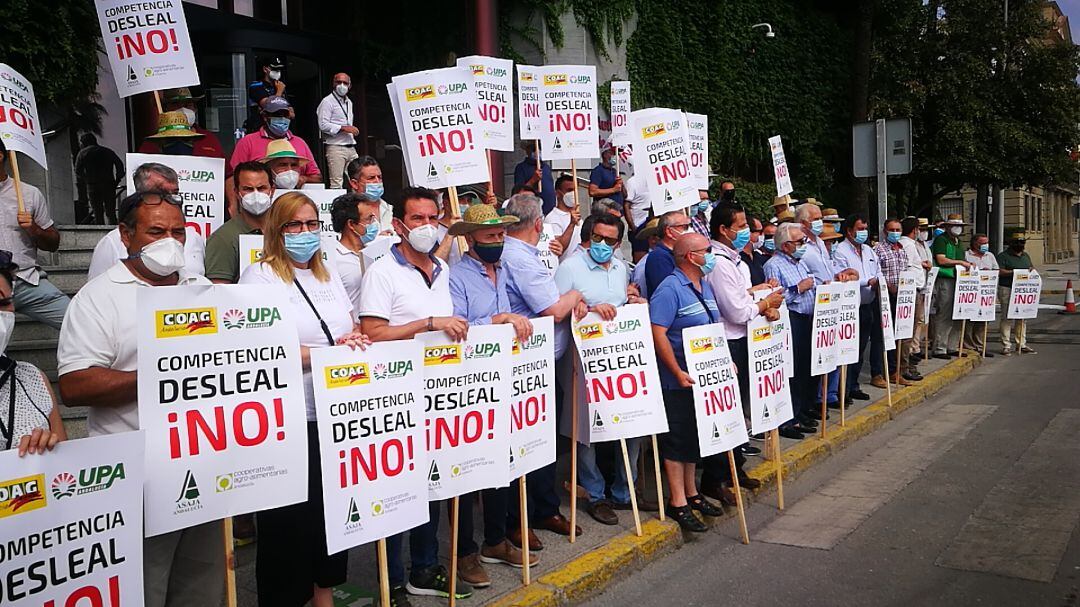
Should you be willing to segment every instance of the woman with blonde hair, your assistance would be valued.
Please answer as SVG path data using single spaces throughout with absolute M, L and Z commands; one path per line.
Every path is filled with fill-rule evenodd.
M 333 587 L 346 582 L 347 552 L 327 555 L 322 498 L 321 473 L 310 361 L 310 349 L 341 344 L 363 347 L 370 342 L 356 324 L 352 303 L 339 278 L 320 251 L 322 228 L 315 203 L 301 192 L 290 192 L 279 197 L 267 213 L 264 223 L 263 259 L 245 270 L 238 284 L 274 284 L 287 286 L 301 348 L 308 425 L 309 465 L 308 501 L 301 503 L 259 512 L 257 518 L 259 533 L 256 568 L 257 588 L 260 606 L 300 607 L 310 600 L 313 607 L 331 607 Z

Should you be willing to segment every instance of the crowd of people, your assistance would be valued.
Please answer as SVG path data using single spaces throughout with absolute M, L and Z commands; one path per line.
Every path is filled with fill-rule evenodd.
M 838 390 L 839 370 L 826 377 L 828 408 L 871 398 L 860 386 L 860 370 L 868 360 L 872 386 L 916 384 L 927 336 L 937 359 L 957 356 L 960 336 L 951 311 L 957 266 L 998 269 L 1006 291 L 1013 270 L 1032 267 L 1021 239 L 993 256 L 982 233 L 962 242 L 965 223 L 956 215 L 932 226 L 926 218 L 889 218 L 874 239 L 865 216 L 855 213 L 843 218 L 814 200 L 777 199 L 774 217 L 756 217 L 740 204 L 734 183 L 723 181 L 716 201 L 704 190 L 695 206 L 654 216 L 643 179 L 619 176 L 609 147 L 583 187 L 574 175 L 556 175 L 527 142 L 511 196 L 501 203 L 487 187 L 478 188 L 452 213 L 448 193 L 407 186 L 388 204 L 378 161 L 356 153 L 347 74 L 335 74 L 332 93 L 318 108 L 332 187 L 344 186 L 349 192 L 333 201 L 330 218 L 339 241 L 326 251 L 317 206 L 304 192 L 274 193 L 324 181 L 308 145 L 288 130 L 293 111 L 269 64 L 253 111 L 262 125 L 239 141 L 227 164 L 228 221 L 207 240 L 186 227 L 177 173 L 165 164 L 149 163 L 133 169 L 135 189 L 116 209 L 117 228 L 95 248 L 90 281 L 70 300 L 48 283 L 37 264 L 37 250 L 56 250 L 59 238 L 40 192 L 24 183 L 25 211 L 18 213 L 8 173 L 0 166 L 0 339 L 5 349 L 14 328 L 14 310 L 60 328 L 58 359 L 60 401 L 39 369 L 0 358 L 0 400 L 13 399 L 12 416 L 3 420 L 0 446 L 31 454 L 49 450 L 66 437 L 58 405 L 87 407 L 90 436 L 138 430 L 136 296 L 139 289 L 170 285 L 229 284 L 286 284 L 304 365 L 309 451 L 308 501 L 258 513 L 237 538 L 257 539 L 256 579 L 260 605 L 332 605 L 332 589 L 347 579 L 347 553 L 326 554 L 310 349 L 404 339 L 435 330 L 463 340 L 471 325 L 508 324 L 522 340 L 533 330 L 529 319 L 548 316 L 554 320 L 558 411 L 566 417 L 575 389 L 585 407 L 583 373 L 574 374 L 569 323 L 591 311 L 611 321 L 626 304 L 648 304 L 670 432 L 659 436 L 670 515 L 693 533 L 706 530 L 700 515 L 716 516 L 737 503 L 727 457 L 700 457 L 682 334 L 687 327 L 721 323 L 735 362 L 745 414 L 749 403 L 747 325 L 761 315 L 775 321 L 784 303 L 790 313 L 795 361 L 791 389 L 794 417 L 778 430 L 783 437 L 802 440 L 822 423 L 818 401 L 823 378 L 810 375 L 811 328 L 816 287 L 834 281 L 857 281 L 861 292 L 859 360 L 849 368 L 845 390 Z M 570 536 L 571 524 L 561 510 L 562 487 L 553 463 L 528 475 L 528 511 L 520 512 L 514 484 L 461 497 L 459 519 L 457 599 L 493 583 L 485 567 L 538 563 L 549 534 Z M 218 605 L 222 594 L 221 524 L 214 522 L 146 539 L 144 553 L 147 605 Z M 437 538 L 443 503 L 430 502 L 430 521 L 408 532 L 408 573 L 404 533 L 388 540 L 391 605 L 409 605 L 409 595 L 448 596 L 450 585 Z M 931 327 L 920 322 L 897 363 L 884 361 L 878 311 L 878 282 L 895 295 L 901 271 L 918 270 L 920 290 L 933 266 L 938 267 Z M 628 476 L 611 444 L 578 445 L 578 475 L 588 515 L 603 525 L 616 525 L 630 506 L 636 470 Z M 190 110 L 196 96 L 183 89 L 168 93 L 159 131 L 144 147 L 150 152 L 214 155 L 213 135 L 199 129 Z M 263 259 L 240 272 L 240 235 L 263 235 Z M 735 473 L 744 489 L 758 484 L 742 470 L 747 458 L 762 452 L 749 442 L 735 450 Z M 1002 353 L 1030 350 L 1010 322 L 1001 322 Z M 394 240 L 388 254 L 364 268 L 362 250 L 382 237 Z M 970 356 L 982 350 L 982 328 L 968 322 Z M 482 538 L 474 534 L 472 509 L 481 504 Z M 542 260 L 541 245 L 560 261 L 554 273 Z M 627 440 L 630 461 L 636 462 L 643 441 Z M 637 495 L 641 510 L 656 510 L 659 504 Z M 527 537 L 519 529 L 523 515 L 529 521 Z

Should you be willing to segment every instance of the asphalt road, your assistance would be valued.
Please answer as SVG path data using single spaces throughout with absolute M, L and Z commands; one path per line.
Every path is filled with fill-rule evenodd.
M 1057 607 L 1080 605 L 1080 449 L 1080 318 L 1046 314 L 1029 328 L 1029 338 L 1038 355 L 990 358 L 974 372 L 870 436 L 785 483 L 786 511 L 777 512 L 775 494 L 767 495 L 747 510 L 751 545 L 740 545 L 736 521 L 728 520 L 702 535 L 691 537 L 683 548 L 626 577 L 592 600 L 589 605 L 741 605 L 1049 605 Z

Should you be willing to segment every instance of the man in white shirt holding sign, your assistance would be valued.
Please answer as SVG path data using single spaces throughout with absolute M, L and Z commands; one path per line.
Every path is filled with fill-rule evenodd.
M 89 406 L 88 430 L 91 437 L 138 430 L 137 381 L 138 353 L 136 333 L 136 300 L 139 289 L 163 286 L 210 284 L 203 276 L 191 274 L 184 267 L 185 218 L 179 203 L 159 192 L 130 195 L 120 204 L 121 238 L 128 256 L 91 281 L 72 299 L 61 330 L 57 355 L 60 391 L 66 406 Z M 222 524 L 217 521 L 144 539 L 144 602 L 147 607 L 219 605 L 222 599 L 224 579 L 224 551 L 221 546 Z
M 346 73 L 336 73 L 333 78 L 332 92 L 322 99 L 317 109 L 318 126 L 322 134 L 329 176 L 329 189 L 341 189 L 347 163 L 357 158 L 355 135 L 359 134 L 358 128 L 353 125 L 353 105 L 347 94 L 351 88 L 351 78 Z
M 379 213 L 379 200 L 364 193 L 349 193 L 335 199 L 331 208 L 331 219 L 334 231 L 341 235 L 331 256 L 332 262 L 353 304 L 354 311 L 359 310 L 363 269 L 367 261 L 363 259 L 363 248 L 377 238 L 380 232 Z

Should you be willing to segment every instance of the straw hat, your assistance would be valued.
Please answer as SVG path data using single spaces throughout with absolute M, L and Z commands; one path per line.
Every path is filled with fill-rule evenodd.
M 807 198 L 803 200 L 803 203 L 810 204 L 821 207 L 823 203 L 821 203 L 814 198 Z
M 465 212 L 462 221 L 455 223 L 449 228 L 448 233 L 453 236 L 458 236 L 469 233 L 479 229 L 494 227 L 503 227 L 509 224 L 517 223 L 518 218 L 510 215 L 499 216 L 497 212 L 492 206 L 484 204 L 470 206 Z
M 954 213 L 952 214 L 948 214 L 945 221 L 941 222 L 940 226 L 941 225 L 961 226 L 966 225 L 971 225 L 963 221 L 963 215 Z
M 833 223 L 826 222 L 823 226 L 823 230 L 819 238 L 826 241 L 840 239 L 844 238 L 843 234 L 837 231 Z
M 791 196 L 786 194 L 784 195 L 775 197 L 771 207 L 776 208 L 782 206 L 791 206 L 793 202 Z
M 826 222 L 842 222 L 843 218 L 839 216 L 838 211 L 833 208 L 825 208 L 821 210 L 822 215 L 822 219 Z
M 778 223 L 791 222 L 795 221 L 794 213 L 790 209 L 786 209 L 777 215 Z
M 923 217 L 919 217 L 918 220 L 918 227 L 921 228 L 928 228 L 929 226 L 929 222 L 928 218 Z
M 651 237 L 657 235 L 659 218 L 658 217 L 654 217 L 647 222 L 635 235 L 635 239 L 640 240 L 646 240 Z
M 195 101 L 202 100 L 205 96 L 193 96 L 189 87 L 179 87 L 179 88 L 167 89 L 162 93 L 162 101 L 166 103 L 174 102 Z
M 177 111 L 175 112 L 165 112 L 159 115 L 157 132 L 146 139 L 189 138 L 200 138 L 204 135 L 191 130 L 183 113 Z
M 299 160 L 302 166 L 309 162 L 309 159 L 299 155 L 287 138 L 272 140 L 268 143 L 265 156 L 258 161 L 265 163 L 275 159 L 284 158 L 294 158 Z

